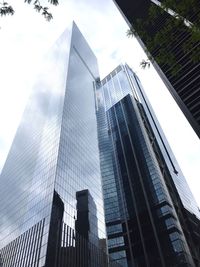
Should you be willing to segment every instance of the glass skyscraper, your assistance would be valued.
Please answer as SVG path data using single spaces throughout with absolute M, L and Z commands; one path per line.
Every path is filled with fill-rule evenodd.
M 82 35 L 74 23 L 72 30 L 66 30 L 51 49 L 46 58 L 46 63 L 42 72 L 37 78 L 37 82 L 34 86 L 32 95 L 24 113 L 0 177 L 0 266 L 6 267 L 39 266 L 51 267 L 58 266 L 81 266 L 81 254 L 88 253 L 95 255 L 92 266 L 107 266 L 102 264 L 102 256 L 98 251 L 98 240 L 105 239 L 105 230 L 98 143 L 94 90 L 94 82 L 99 76 L 96 58 Z M 89 234 L 85 241 L 77 238 L 78 234 L 75 229 L 78 224 L 77 211 L 77 196 L 82 190 L 86 190 L 92 200 L 93 205 L 90 204 L 90 227 Z M 76 248 L 82 246 L 81 251 Z M 92 243 L 95 238 L 95 247 Z M 83 252 L 86 247 L 88 252 Z M 89 262 L 84 266 L 90 266 Z
M 198 207 L 183 175 L 162 131 L 139 81 L 135 73 L 126 65 L 120 65 L 102 81 L 97 83 L 97 109 L 100 155 L 103 186 L 105 207 L 105 213 L 109 252 L 114 260 L 124 266 L 136 266 L 140 267 L 149 266 L 155 267 L 166 266 L 199 266 L 200 260 L 199 248 L 200 240 L 199 222 L 200 215 Z

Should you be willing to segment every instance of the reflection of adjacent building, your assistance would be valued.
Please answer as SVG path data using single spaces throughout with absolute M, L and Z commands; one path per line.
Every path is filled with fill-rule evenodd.
M 142 88 L 139 79 L 126 64 L 117 68 L 97 85 L 98 99 L 98 114 L 99 140 L 104 196 L 109 255 L 123 266 L 136 266 L 140 267 L 149 266 L 156 267 L 167 266 L 199 266 L 200 260 L 200 214 L 196 203 L 176 161 Z
M 46 262 L 45 267 L 112 267 L 118 267 L 117 264 L 110 265 L 106 247 L 106 240 L 104 239 L 99 240 L 97 233 L 97 227 L 96 206 L 89 192 L 90 191 L 86 189 L 76 192 L 77 206 L 77 218 L 75 224 L 75 230 L 70 227 L 63 222 L 64 204 L 59 195 L 55 191 L 54 194 L 53 203 L 50 224 L 49 237 L 47 251 Z
M 89 214 L 97 211 L 94 208 L 96 208 L 95 204 L 88 190 L 83 190 L 78 192 L 77 193 L 77 210 L 76 231 L 63 222 L 64 204 L 62 200 L 56 191 L 54 192 L 48 237 L 46 259 L 44 267 L 116 267 L 120 267 L 117 263 L 115 264 L 109 263 L 109 259 L 106 248 L 106 240 L 102 238 L 103 243 L 99 244 L 98 236 L 95 236 L 96 230 L 91 224 L 97 225 L 97 217 L 94 222 L 94 217 Z M 39 250 L 42 239 L 41 231 L 45 224 L 40 224 L 21 235 L 2 250 L 4 256 L 2 262 L 0 256 L 0 267 L 11 267 L 12 261 L 14 261 L 16 266 L 23 266 L 24 261 L 27 261 L 27 266 L 31 266 L 32 262 L 36 267 L 37 265 L 39 257 Z M 35 253 L 35 258 L 34 253 L 30 253 L 30 246 L 26 246 L 29 242 L 33 242 L 31 247 Z M 39 242 L 35 242 L 34 236 L 38 232 L 36 238 Z M 5 257 L 6 252 L 8 252 L 8 257 Z M 19 261 L 16 261 L 15 256 L 19 259 Z M 33 235 L 32 240 L 31 235 Z
M 61 236 L 63 236 L 62 241 L 60 240 L 59 246 L 57 247 L 58 253 L 58 261 L 56 266 L 63 267 L 67 267 L 74 266 L 74 267 L 105 266 L 98 263 L 97 259 L 101 257 L 106 261 L 108 256 L 99 248 L 98 243 L 98 233 L 96 211 L 96 206 L 92 197 L 89 192 L 87 189 L 76 192 L 77 208 L 77 217 L 75 223 L 75 231 L 66 225 L 62 228 L 66 230 L 61 232 Z
M 48 242 L 46 260 L 45 266 L 50 267 L 54 267 L 59 266 L 59 260 L 60 256 L 59 253 L 61 245 L 62 239 L 63 219 L 64 208 L 64 204 L 57 192 L 54 191 L 54 192 L 51 215 L 49 231 Z
M 65 247 L 70 247 L 67 253 L 74 256 L 75 241 L 78 244 L 74 230 L 77 208 L 76 192 L 87 188 L 96 205 L 96 218 L 97 222 L 93 223 L 97 237 L 105 239 L 105 231 L 99 156 L 94 90 L 93 83 L 99 75 L 96 58 L 82 35 L 74 23 L 72 31 L 67 29 L 47 54 L 45 65 L 34 86 L 32 95 L 26 108 L 0 177 L 0 253 L 4 267 L 39 266 L 51 267 L 58 266 L 64 262 L 62 250 L 66 252 Z
M 0 255 L 0 267 L 3 267 L 3 261 L 2 263 L 1 253 Z
M 76 192 L 77 206 L 77 218 L 75 222 L 75 230 L 70 227 L 63 222 L 64 204 L 59 195 L 55 191 L 54 193 L 49 232 L 48 246 L 47 249 L 46 262 L 45 267 L 72 267 L 70 266 L 78 267 L 106 267 L 108 263 L 108 256 L 98 245 L 97 221 L 96 212 L 96 206 L 88 190 L 83 190 Z
M 139 33 L 138 39 L 144 50 L 148 49 L 155 61 L 151 63 L 153 64 L 169 91 L 177 103 L 198 136 L 200 137 L 200 103 L 199 99 L 200 95 L 199 93 L 200 89 L 200 70 L 199 59 L 197 59 L 197 55 L 199 55 L 199 50 L 200 46 L 199 37 L 195 40 L 191 41 L 192 32 L 187 29 L 183 22 L 178 24 L 178 28 L 175 24 L 176 19 L 160 8 L 159 4 L 164 1 L 144 0 L 114 0 L 119 9 L 122 13 L 128 24 L 134 27 L 137 20 L 141 20 L 141 24 L 145 25 L 140 31 L 146 33 L 142 35 Z M 156 48 L 152 49 L 153 46 L 149 44 L 157 34 L 167 28 L 168 28 L 168 36 L 171 38 L 166 38 L 166 42 L 160 46 L 157 44 Z M 193 23 L 197 23 L 199 19 L 200 6 L 199 1 L 195 1 L 194 5 L 196 9 L 187 14 L 187 20 Z M 151 5 L 153 5 L 156 10 L 158 16 L 152 24 L 148 23 L 144 23 L 149 21 L 148 14 Z M 171 63 L 159 62 L 159 52 L 164 50 L 167 56 L 172 58 Z M 174 27 L 170 29 L 166 23 L 169 19 L 173 22 L 174 20 Z M 177 12 L 177 10 L 173 10 L 177 6 L 167 1 L 167 5 L 171 6 L 173 11 Z M 182 6 L 187 6 L 186 2 L 183 1 Z M 182 12 L 184 13 L 187 9 L 183 8 Z M 178 0 L 177 5 L 181 3 Z M 186 46 L 189 41 L 190 45 Z M 196 61 L 194 58 L 196 55 Z
M 97 246 L 98 246 L 98 235 L 97 216 L 96 205 L 88 189 L 77 192 L 76 191 L 77 207 L 77 219 L 75 223 L 75 228 L 78 233 L 91 243 L 92 243 Z

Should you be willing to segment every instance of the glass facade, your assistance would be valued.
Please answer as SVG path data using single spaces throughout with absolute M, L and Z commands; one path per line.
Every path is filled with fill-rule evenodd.
M 126 71 L 131 83 L 134 85 L 134 89 L 138 96 L 143 107 L 145 115 L 147 118 L 149 124 L 152 129 L 153 134 L 156 138 L 156 142 L 157 142 L 162 155 L 167 166 L 168 171 L 169 171 L 177 190 L 183 204 L 186 209 L 199 218 L 200 218 L 200 213 L 198 205 L 190 189 L 182 172 L 172 151 L 157 119 L 149 101 L 143 89 L 139 79 L 135 73 L 130 69 L 128 65 L 126 65 Z
M 96 118 L 94 82 L 98 77 L 97 60 L 85 41 L 75 27 L 72 37 L 67 80 L 66 91 L 61 128 L 61 132 L 58 157 L 57 162 L 57 167 L 55 183 L 55 189 L 59 194 L 65 203 L 64 220 L 70 227 L 74 228 L 76 215 L 76 192 L 81 190 L 88 189 L 97 207 L 98 229 L 100 238 L 104 237 L 104 217 L 102 197 L 100 168 L 98 144 L 97 131 L 97 123 Z
M 77 219 L 77 206 L 76 193 L 82 190 L 88 190 L 95 204 L 91 209 L 90 213 L 95 222 L 91 230 L 98 241 L 105 238 L 105 231 L 99 156 L 97 132 L 96 109 L 95 105 L 94 82 L 99 75 L 96 58 L 90 49 L 87 43 L 75 24 L 73 24 L 73 29 L 65 31 L 52 48 L 46 59 L 44 70 L 38 77 L 33 89 L 33 93 L 23 115 L 22 121 L 19 127 L 0 177 L 0 257 L 3 267 L 9 266 L 56 266 L 56 248 L 65 242 L 63 231 L 57 231 L 66 225 L 75 231 L 75 223 Z M 13 247 L 17 241 L 19 246 L 28 248 L 19 254 Z M 13 263 L 7 263 L 7 255 L 12 255 L 7 253 L 7 249 L 12 252 Z M 17 258 L 21 259 L 18 263 Z
M 100 155 L 103 187 L 105 207 L 105 214 L 109 253 L 114 260 L 124 266 L 153 266 L 195 266 L 191 249 L 190 238 L 186 237 L 188 230 L 184 221 L 184 208 L 193 213 L 199 214 L 196 204 L 175 159 L 159 126 L 145 95 L 141 95 L 143 91 L 138 79 L 128 66 L 122 66 L 118 67 L 101 82 L 97 84 L 98 108 L 97 116 L 98 118 Z M 185 190 L 191 202 L 186 202 Z M 184 190 L 178 179 L 183 180 Z

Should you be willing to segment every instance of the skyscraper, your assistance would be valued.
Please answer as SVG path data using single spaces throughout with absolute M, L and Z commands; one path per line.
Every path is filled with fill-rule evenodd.
M 130 27 L 132 26 L 137 31 L 137 20 L 142 30 L 137 32 L 138 34 L 137 38 L 144 49 L 149 51 L 153 59 L 152 63 L 175 100 L 193 128 L 197 135 L 200 137 L 200 67 L 199 63 L 200 47 L 200 43 L 199 34 L 196 38 L 190 39 L 193 35 L 192 31 L 187 30 L 188 27 L 182 22 L 176 26 L 177 20 L 172 15 L 172 13 L 163 11 L 159 5 L 164 1 L 146 0 L 134 1 L 128 0 L 116 0 L 114 1 L 121 11 Z M 194 1 L 195 5 L 193 7 L 192 2 L 176 1 L 177 5 L 182 3 L 182 12 L 189 2 L 190 4 L 190 10 L 187 14 L 187 20 L 198 25 L 200 12 L 200 8 L 199 1 Z M 149 10 L 152 5 L 158 10 L 155 13 L 159 16 L 151 23 L 147 24 L 149 14 Z M 155 44 L 160 31 L 163 31 L 164 42 L 158 41 L 156 47 Z M 174 27 L 169 26 L 168 21 L 174 22 Z M 173 10 L 174 6 L 171 1 L 172 9 L 176 14 L 177 10 Z M 163 53 L 163 60 L 161 61 L 160 53 Z M 172 61 L 167 62 L 168 58 Z
M 113 259 L 123 266 L 136 266 L 140 267 L 149 266 L 199 266 L 200 260 L 200 231 L 199 210 L 185 179 L 169 146 L 136 74 L 126 65 L 120 65 L 104 79 L 97 84 L 97 110 L 100 156 L 105 208 L 105 213 L 109 252 Z
M 100 238 L 105 238 L 104 214 L 103 207 L 98 145 L 94 90 L 93 84 L 99 76 L 96 58 L 82 35 L 74 23 L 72 31 L 67 29 L 51 49 L 46 58 L 46 63 L 34 86 L 32 95 L 24 112 L 22 120 L 18 129 L 0 177 L 0 257 L 3 267 L 42 266 L 48 267 L 69 266 L 81 266 L 81 257 L 85 248 L 90 246 L 97 256 L 101 256 L 96 247 L 88 245 L 78 250 L 76 246 L 85 244 L 88 240 L 77 239 L 78 234 L 75 230 L 75 224 L 77 220 L 77 201 L 76 196 L 78 191 L 88 190 L 96 208 L 94 212 L 95 224 L 88 231 L 91 236 L 95 235 L 96 241 Z M 91 266 L 104 266 L 96 256 L 96 262 Z M 92 215 L 94 210 L 90 210 L 90 218 Z

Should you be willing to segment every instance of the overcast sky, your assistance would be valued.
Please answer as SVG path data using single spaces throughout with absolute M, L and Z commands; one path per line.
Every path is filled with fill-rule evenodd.
M 101 78 L 105 76 L 115 68 L 118 64 L 127 62 L 138 75 L 149 98 L 156 114 L 186 178 L 200 207 L 200 196 L 199 192 L 200 184 L 199 178 L 200 168 L 200 144 L 199 140 L 177 106 L 152 66 L 147 70 L 142 70 L 139 65 L 142 59 L 146 57 L 136 40 L 126 38 L 126 32 L 128 27 L 117 9 L 111 0 L 61 0 L 58 7 L 50 7 L 53 14 L 54 18 L 51 22 L 46 22 L 42 16 L 34 11 L 31 5 L 25 4 L 23 0 L 10 0 L 9 2 L 15 9 L 15 15 L 11 17 L 0 18 L 0 126 L 0 171 L 2 168 L 18 125 L 38 69 L 42 62 L 42 58 L 55 41 L 70 24 L 74 20 L 91 46 L 98 59 Z

